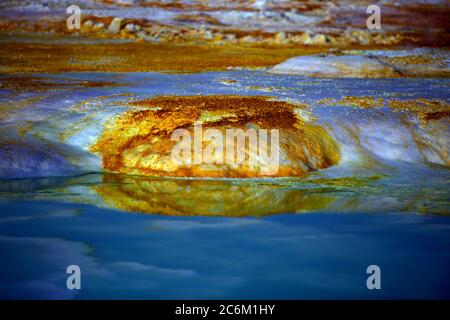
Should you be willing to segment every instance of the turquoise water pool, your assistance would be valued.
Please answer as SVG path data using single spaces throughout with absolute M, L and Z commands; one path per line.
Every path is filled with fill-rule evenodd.
M 285 299 L 360 298 L 369 299 L 412 298 L 449 298 L 450 264 L 448 249 L 450 242 L 450 221 L 447 217 L 418 215 L 414 213 L 342 214 L 331 213 L 303 214 L 283 214 L 264 217 L 207 217 L 189 216 L 181 217 L 137 214 L 99 208 L 94 206 L 42 201 L 3 201 L 0 206 L 2 214 L 0 221 L 0 248 L 2 259 L 0 274 L 1 298 L 64 299 L 134 298 L 157 299 Z M 381 290 L 368 290 L 366 286 L 366 268 L 373 263 L 381 267 Z M 68 290 L 66 286 L 66 267 L 75 264 L 81 268 L 81 290 Z

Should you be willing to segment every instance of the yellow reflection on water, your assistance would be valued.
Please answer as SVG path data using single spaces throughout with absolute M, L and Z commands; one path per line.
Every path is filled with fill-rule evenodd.
M 108 206 L 127 211 L 173 215 L 249 216 L 250 215 L 257 216 L 288 212 L 315 211 L 326 209 L 333 203 L 334 199 L 330 196 L 317 190 L 313 192 L 303 189 L 287 188 L 268 183 L 266 185 L 249 180 L 237 183 L 229 180 L 200 180 L 178 179 L 157 179 L 139 176 L 111 175 L 105 175 L 102 184 L 92 186 Z

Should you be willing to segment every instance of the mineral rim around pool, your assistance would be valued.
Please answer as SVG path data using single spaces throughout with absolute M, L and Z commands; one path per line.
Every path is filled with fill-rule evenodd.
M 255 177 L 267 175 L 272 176 L 300 176 L 310 171 L 326 168 L 338 163 L 339 159 L 339 151 L 337 145 L 324 128 L 307 121 L 301 115 L 308 109 L 306 105 L 273 100 L 260 96 L 162 96 L 128 103 L 128 105 L 141 108 L 126 112 L 107 122 L 101 135 L 96 143 L 91 147 L 91 151 L 100 153 L 103 160 L 103 166 L 106 171 L 134 174 L 165 176 L 192 177 Z M 178 142 L 171 137 L 177 129 L 183 129 L 190 135 L 183 149 L 189 151 L 194 150 L 195 138 L 200 137 L 201 161 L 195 161 L 195 150 L 189 156 L 189 163 L 181 163 L 174 158 L 173 151 Z M 260 131 L 269 132 L 266 149 L 263 157 Z M 226 139 L 212 139 L 204 138 L 210 128 Z M 252 131 L 256 134 L 257 146 L 253 148 L 246 141 Z M 270 133 L 273 129 L 277 130 L 279 141 L 275 141 Z M 243 137 L 243 141 L 226 133 L 231 131 Z M 227 161 L 226 153 L 230 153 L 233 148 L 231 161 Z M 245 156 L 240 163 L 236 158 L 239 153 Z M 274 159 L 274 152 L 278 158 Z

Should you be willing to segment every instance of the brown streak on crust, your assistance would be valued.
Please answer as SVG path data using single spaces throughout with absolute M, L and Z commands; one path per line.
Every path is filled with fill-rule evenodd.
M 253 68 L 268 67 L 282 62 L 294 56 L 324 52 L 324 48 L 298 48 L 286 46 L 280 47 L 263 46 L 255 47 L 240 45 L 207 46 L 189 45 L 180 45 L 167 43 L 155 44 L 146 43 L 100 44 L 51 44 L 15 43 L 5 43 L 0 46 L 0 70 L 5 73 L 30 72 L 44 72 L 48 73 L 57 72 L 89 71 L 108 72 L 147 72 L 151 71 L 168 72 L 182 72 L 217 71 L 226 70 L 230 68 Z

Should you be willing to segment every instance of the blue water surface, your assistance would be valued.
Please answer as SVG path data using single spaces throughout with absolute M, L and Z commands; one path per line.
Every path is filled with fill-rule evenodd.
M 282 214 L 259 218 L 196 217 L 190 216 L 179 217 L 128 213 L 85 205 L 40 201 L 5 201 L 0 204 L 0 249 L 2 260 L 0 271 L 0 298 L 51 299 L 143 298 L 148 299 L 336 299 L 357 298 L 370 299 L 427 298 L 450 299 L 450 258 L 448 252 L 450 245 L 450 218 L 437 216 L 427 216 L 411 213 L 381 214 Z M 73 264 L 79 265 L 82 275 L 81 290 L 68 290 L 66 286 L 66 267 Z M 374 264 L 381 267 L 381 290 L 368 290 L 366 284 L 366 267 Z

